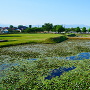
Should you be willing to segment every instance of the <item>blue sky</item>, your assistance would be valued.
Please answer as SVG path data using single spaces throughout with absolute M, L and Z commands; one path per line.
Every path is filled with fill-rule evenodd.
M 41 25 L 45 23 L 62 24 L 79 24 L 90 25 L 90 0 L 0 0 L 0 24 L 4 24 L 21 25 Z

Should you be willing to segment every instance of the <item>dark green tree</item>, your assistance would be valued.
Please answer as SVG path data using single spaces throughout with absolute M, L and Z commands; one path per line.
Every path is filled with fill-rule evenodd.
M 75 31 L 76 28 L 70 28 L 70 31 Z
M 56 32 L 57 30 L 59 34 L 60 33 L 66 30 L 65 29 L 62 25 L 57 25 L 56 28 Z
M 53 27 L 53 24 L 51 23 L 44 23 L 46 24 L 42 25 L 42 27 L 44 31 L 49 31 L 47 32 L 52 31 Z
M 78 33 L 79 32 L 81 32 L 80 28 L 78 26 L 75 31 Z
M 56 32 L 57 30 L 56 29 L 57 25 L 54 25 L 52 31 Z
M 10 24 L 9 28 L 13 28 L 15 26 L 11 25 Z
M 71 29 L 69 28 L 65 28 L 65 33 L 67 33 L 71 31 Z
M 85 26 L 84 28 L 83 26 L 82 31 L 82 32 L 86 32 L 87 31 Z
M 32 28 L 27 28 L 24 30 L 22 30 L 22 32 L 27 33 L 31 33 L 32 32 Z
M 32 28 L 32 25 L 29 25 L 29 28 Z
M 23 25 L 18 25 L 18 29 L 23 30 Z
M 90 28 L 88 30 L 90 33 Z

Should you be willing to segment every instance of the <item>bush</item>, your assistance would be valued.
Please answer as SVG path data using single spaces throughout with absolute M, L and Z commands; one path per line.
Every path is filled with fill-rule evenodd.
M 59 43 L 68 39 L 67 38 L 66 36 L 59 36 L 61 37 L 50 38 L 44 41 L 46 42 L 43 43 Z
M 66 36 L 72 37 L 75 37 L 77 35 L 73 34 L 70 34 Z

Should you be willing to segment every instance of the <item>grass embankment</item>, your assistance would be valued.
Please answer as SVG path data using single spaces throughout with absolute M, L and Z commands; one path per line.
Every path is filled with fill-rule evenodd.
M 64 36 L 59 36 L 61 37 L 56 37 L 47 39 L 42 43 L 59 43 L 68 39 L 68 38 Z
M 68 37 L 68 39 L 81 39 L 84 40 L 82 39 L 90 40 L 90 37 Z
M 20 45 L 20 44 L 27 44 L 27 43 L 57 43 L 58 42 L 58 40 L 56 40 L 56 38 L 55 38 L 55 40 L 54 40 L 54 37 L 60 37 L 60 36 L 63 36 L 61 34 L 5 34 L 5 35 L 0 35 L 0 40 L 8 40 L 8 42 L 0 42 L 0 47 L 4 47 L 4 46 Z M 64 37 L 61 37 L 60 43 L 62 41 L 65 39 Z M 57 39 L 60 39 L 60 38 L 57 38 Z M 55 40 L 57 41 L 55 42 Z
M 76 34 L 77 36 L 82 37 L 90 37 L 90 34 Z
M 90 34 L 67 34 L 66 38 L 67 37 L 69 39 L 81 39 L 84 40 L 82 39 L 90 40 Z
M 67 35 L 59 34 L 3 34 L 5 35 L 0 35 L 0 40 L 8 40 L 8 42 L 0 42 L 0 47 L 10 46 L 23 44 L 34 43 L 58 43 L 63 41 L 67 39 L 67 38 L 70 39 L 90 39 L 90 35 L 88 34 L 75 34 L 77 35 L 73 34 L 68 34 L 70 35 L 66 34 Z

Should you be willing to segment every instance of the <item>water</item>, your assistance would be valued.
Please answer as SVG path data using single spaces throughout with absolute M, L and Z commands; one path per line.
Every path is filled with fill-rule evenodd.
M 68 60 L 79 60 L 90 59 L 90 52 L 82 52 L 84 53 L 80 53 L 74 56 L 62 57 L 46 57 L 45 59 L 55 58 L 59 60 L 61 59 Z M 38 60 L 40 58 L 29 58 L 31 59 L 26 59 L 29 60 Z
M 26 59 L 29 60 L 38 60 L 38 58 L 29 58 L 31 59 Z
M 0 65 L 0 77 L 6 76 L 5 75 L 5 71 L 6 73 L 8 69 L 9 70 L 11 66 L 18 66 L 20 65 L 16 63 L 8 64 L 3 63 L 3 64 Z
M 0 71 L 3 70 L 10 68 L 12 66 L 17 66 L 19 64 L 15 63 L 11 63 L 13 64 L 1 64 L 0 67 Z
M 63 67 L 58 69 L 55 69 L 51 71 L 50 75 L 49 75 L 46 77 L 44 78 L 49 80 L 52 79 L 54 77 L 62 75 L 62 73 L 67 72 L 76 68 L 76 67 L 73 66 L 68 68 Z
M 90 52 L 82 52 L 84 53 L 80 53 L 75 56 L 70 56 L 65 58 L 65 59 L 70 60 L 79 60 L 90 59 Z
M 47 57 L 44 59 L 56 58 L 58 60 L 64 59 L 65 60 L 79 60 L 90 59 L 90 52 L 82 52 L 84 53 L 80 53 L 74 56 L 64 57 Z M 73 67 L 66 68 L 62 67 L 62 68 L 52 70 L 52 72 L 50 73 L 51 74 L 44 78 L 49 80 L 52 79 L 54 77 L 62 75 L 62 73 L 67 72 L 76 68 L 77 67 L 71 66 Z M 30 58 L 32 59 L 27 59 L 30 60 L 38 60 L 38 58 Z
M 58 60 L 63 60 L 61 59 L 68 60 L 79 60 L 90 59 L 90 52 L 82 52 L 84 53 L 80 53 L 74 56 L 62 57 L 47 57 L 44 59 L 54 59 L 54 58 Z M 63 72 L 64 71 L 72 70 L 72 69 L 76 67 L 71 67 L 69 68 L 62 68 L 62 71 L 61 68 L 57 69 L 52 71 L 51 76 L 45 77 L 47 78 L 51 78 L 56 76 L 60 76 Z M 10 66 L 17 66 L 20 64 L 16 63 L 7 64 L 4 63 L 0 65 L 0 77 L 3 76 L 4 73 L 2 72 L 8 70 L 12 67 Z M 39 58 L 28 58 L 30 59 L 26 59 L 31 61 L 38 60 L 39 60 Z M 56 74 L 55 72 L 56 70 Z

